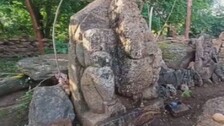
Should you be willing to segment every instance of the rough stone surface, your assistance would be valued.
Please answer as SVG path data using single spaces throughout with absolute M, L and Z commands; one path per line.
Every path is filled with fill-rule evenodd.
M 213 47 L 215 47 L 215 48 L 218 53 L 222 45 L 222 40 L 221 42 L 219 38 L 217 39 L 212 39 Z
M 220 50 L 216 50 L 219 52 L 219 62 L 220 64 L 224 64 L 224 32 L 222 32 L 219 36 L 218 40 L 216 40 L 218 44 L 218 48 L 219 47 L 218 49 Z
M 173 84 L 175 88 L 177 88 L 183 84 L 185 84 L 189 86 L 189 87 L 196 86 L 201 86 L 203 84 L 201 76 L 195 71 L 191 69 L 187 69 L 171 70 L 166 70 L 162 68 L 161 72 L 160 73 L 159 82 L 158 80 L 159 85 L 168 84 Z
M 158 87 L 159 89 L 158 84 L 154 84 L 154 85 L 151 86 L 153 87 L 150 87 L 144 90 L 143 93 L 143 99 L 145 99 L 150 100 L 158 97 Z
M 148 100 L 157 96 L 155 86 L 159 78 L 159 74 L 162 57 L 161 52 L 148 28 L 147 23 L 141 15 L 135 0 L 95 0 L 82 10 L 71 17 L 70 25 L 69 62 L 69 74 L 71 91 L 73 100 L 77 114 L 84 126 L 93 126 L 100 122 L 113 118 L 117 118 L 118 122 L 124 120 L 118 117 L 121 113 L 124 117 L 127 114 L 125 109 L 133 109 L 134 102 L 141 101 L 143 97 Z M 147 88 L 150 92 L 143 96 L 143 93 Z M 130 102 L 128 99 L 135 99 L 132 102 L 124 104 L 124 101 Z M 127 122 L 134 118 L 128 118 Z M 122 125 L 129 125 L 126 123 L 122 123 Z M 151 90 L 153 95 L 150 94 Z
M 57 68 L 54 56 L 53 54 L 48 54 L 46 55 L 42 55 L 37 57 L 27 58 L 20 60 L 17 64 L 18 67 L 20 71 L 26 75 L 30 76 L 32 79 L 37 80 L 47 79 L 48 78 L 54 76 L 54 75 L 57 71 Z M 59 67 L 61 71 L 66 71 L 68 70 L 67 65 L 68 65 L 68 61 L 67 54 L 58 54 Z
M 160 85 L 158 90 L 159 94 L 158 92 L 159 97 L 166 99 L 167 98 L 171 98 L 177 94 L 177 90 L 176 86 L 175 88 L 173 84 L 162 84 L 164 85 Z
M 2 80 L 0 80 L 0 96 L 9 95 L 10 93 L 17 92 L 17 91 L 29 88 L 30 86 L 34 86 L 38 83 L 36 82 L 34 82 L 30 81 L 28 77 L 27 76 L 19 75 L 17 76 L 9 77 L 5 78 Z M 31 82 L 33 83 L 30 83 Z
M 196 43 L 195 63 L 194 66 L 195 70 L 199 73 L 202 78 L 204 83 L 212 83 L 211 77 L 215 70 L 218 62 L 217 52 L 215 48 L 212 44 L 212 40 L 210 36 L 208 35 L 201 35 L 203 36 L 199 37 Z
M 215 113 L 212 117 L 214 121 L 218 122 L 219 123 L 224 124 L 224 115 L 220 113 Z
M 148 87 L 153 84 L 153 78 L 151 77 L 149 77 L 149 75 L 153 75 L 153 71 L 152 60 L 154 60 L 150 57 L 146 57 L 146 58 L 136 60 L 130 59 L 125 59 L 124 63 L 121 68 L 122 69 L 122 73 L 120 75 L 120 83 L 118 87 L 118 92 L 125 96 L 132 97 L 141 93 L 147 87 Z
M 120 50 L 117 55 L 119 60 L 118 64 L 120 68 L 120 71 L 115 73 L 118 77 L 120 82 L 116 83 L 118 88 L 118 92 L 122 95 L 128 97 L 135 97 L 137 98 L 141 96 L 144 89 L 155 83 L 158 79 L 158 75 L 160 70 L 160 61 L 162 60 L 159 48 L 157 46 L 152 35 L 149 31 L 146 21 L 140 16 L 140 12 L 137 5 L 135 0 L 128 1 L 122 0 L 112 0 L 110 8 L 110 17 L 111 23 L 119 39 L 118 50 Z
M 217 98 L 211 99 L 207 101 L 203 107 L 203 111 L 202 115 L 200 115 L 197 122 L 197 126 L 223 126 L 223 124 L 219 124 L 221 123 L 215 122 L 212 118 L 212 116 L 216 113 L 224 113 L 224 97 L 219 97 Z
M 117 1 L 113 0 L 111 4 L 111 13 L 110 17 L 111 17 L 112 24 L 117 24 L 117 27 L 114 28 L 116 32 L 119 36 L 121 46 L 122 46 L 125 53 L 130 57 L 135 59 L 139 59 L 144 57 L 150 54 L 152 50 L 147 50 L 147 44 L 153 41 L 153 37 L 151 36 L 146 22 L 144 18 L 142 18 L 140 12 L 136 3 L 134 0 L 128 1 L 123 0 L 119 0 Z M 131 29 L 135 29 L 136 30 L 131 30 Z M 158 51 L 156 50 L 155 51 L 154 53 Z M 154 49 L 158 49 L 156 48 L 155 48 Z
M 178 43 L 164 42 L 159 42 L 158 44 L 160 48 L 162 51 L 163 60 L 164 60 L 166 64 L 169 68 L 178 69 L 183 68 L 187 68 L 189 64 L 194 58 L 195 53 L 194 49 L 189 46 L 182 43 Z
M 81 88 L 84 93 L 83 93 L 87 103 L 89 107 L 93 112 L 98 113 L 103 113 L 105 112 L 104 105 L 104 101 L 106 101 L 110 102 L 113 100 L 115 88 L 114 82 L 114 78 L 113 71 L 108 67 L 94 68 L 96 67 L 88 67 L 84 72 L 81 81 Z
M 84 32 L 83 39 L 83 54 L 81 55 L 77 55 L 77 57 L 80 63 L 84 66 L 88 66 L 90 65 L 89 62 L 90 56 L 93 52 L 100 51 L 105 51 L 113 54 L 114 53 L 114 49 L 116 45 L 116 38 L 114 38 L 115 35 L 113 30 L 109 29 L 100 29 L 94 28 L 96 29 L 90 29 Z M 79 51 L 80 47 L 78 45 L 76 49 L 78 49 Z M 78 52 L 77 54 L 79 54 Z
M 34 91 L 32 100 L 30 104 L 29 113 L 29 126 L 41 126 L 48 125 L 52 123 L 56 122 L 59 120 L 67 119 L 74 120 L 75 116 L 73 109 L 73 106 L 67 95 L 65 93 L 61 87 L 57 86 L 50 86 L 48 87 L 37 87 Z
M 39 53 L 38 48 L 38 44 L 37 40 L 25 37 L 22 38 L 12 38 L 4 40 L 0 40 L 0 57 L 3 58 L 23 57 L 37 56 Z M 50 48 L 52 47 L 52 44 L 44 40 L 44 46 Z
M 70 81 L 69 79 L 72 94 L 73 102 L 74 103 L 77 114 L 80 119 L 84 118 L 84 113 L 88 111 L 88 107 L 83 96 L 80 82 L 85 68 L 86 68 L 84 60 L 85 60 L 84 54 L 89 54 L 88 52 L 84 52 L 84 51 L 88 51 L 84 48 L 84 46 L 89 47 L 94 47 L 90 45 L 84 45 L 83 37 L 85 32 L 88 30 L 95 29 L 107 29 L 109 28 L 108 9 L 111 1 L 109 0 L 96 0 L 91 3 L 86 7 L 82 10 L 71 17 L 70 25 L 69 27 L 70 33 L 69 52 L 69 75 Z M 88 34 L 86 33 L 87 38 L 85 42 L 88 43 L 88 35 L 95 35 L 93 34 Z M 98 45 L 99 48 L 101 46 L 99 45 Z M 98 43 L 100 44 L 100 42 L 96 42 Z M 107 45 L 106 42 L 105 45 Z M 93 40 L 95 39 L 90 39 Z
M 49 124 L 48 126 L 73 126 L 73 123 L 71 119 L 59 119 Z

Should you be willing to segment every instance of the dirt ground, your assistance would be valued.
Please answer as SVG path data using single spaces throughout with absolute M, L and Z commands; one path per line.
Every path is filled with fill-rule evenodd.
M 176 98 L 178 99 L 184 103 L 191 106 L 191 110 L 186 115 L 179 117 L 172 117 L 169 113 L 165 112 L 165 111 L 156 117 L 153 121 L 151 125 L 152 126 L 196 126 L 198 116 L 202 113 L 202 108 L 205 102 L 209 99 L 221 96 L 224 96 L 224 85 L 222 84 L 217 84 L 219 85 L 212 84 L 214 85 L 207 85 L 200 87 L 194 87 L 196 88 L 192 89 L 193 95 L 193 97 L 189 98 Z
M 152 126 L 196 126 L 197 119 L 199 115 L 200 115 L 202 111 L 202 107 L 207 100 L 213 98 L 221 96 L 224 96 L 224 85 L 222 84 L 217 85 L 213 84 L 215 85 L 209 85 L 201 87 L 194 87 L 196 88 L 192 89 L 193 95 L 193 97 L 185 99 L 184 99 L 180 97 L 176 99 L 178 99 L 184 103 L 191 106 L 192 110 L 191 108 L 190 112 L 183 116 L 179 117 L 173 117 L 168 113 L 165 112 L 161 113 L 161 115 L 156 116 L 151 125 Z M 11 95 L 3 97 L 0 98 L 0 109 L 4 108 L 7 106 L 12 106 L 18 103 L 17 102 L 16 98 L 17 99 L 23 95 L 24 95 L 25 92 L 23 91 L 20 92 L 11 94 Z M 19 125 L 12 125 L 12 120 L 15 120 L 15 115 L 17 115 L 19 113 L 13 114 L 13 112 L 10 112 L 9 115 L 4 118 L 1 118 L 2 121 L 0 122 L 1 126 L 21 126 Z M 24 119 L 25 120 L 20 120 L 24 123 L 22 124 L 26 123 L 27 119 L 27 115 L 25 117 L 24 114 L 28 114 L 29 113 L 25 112 L 21 114 L 19 114 L 20 116 L 23 115 Z M 21 119 L 21 118 L 22 117 L 18 118 Z
M 24 126 L 24 124 L 27 124 L 28 116 L 28 109 L 26 105 L 18 99 L 22 98 L 21 97 L 25 95 L 26 91 L 20 91 L 16 92 L 6 96 L 0 97 L 0 126 Z

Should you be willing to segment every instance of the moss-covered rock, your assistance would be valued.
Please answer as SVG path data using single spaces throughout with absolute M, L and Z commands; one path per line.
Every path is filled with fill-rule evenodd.
M 28 76 L 27 76 L 23 74 L 18 74 L 18 75 L 2 79 L 1 81 L 0 79 L 0 96 L 8 95 L 8 94 L 18 91 L 28 88 L 29 86 L 33 86 L 37 84 L 37 82 L 33 82 L 30 80 L 29 80 Z
M 163 42 L 159 42 L 158 44 L 160 49 L 162 50 L 162 55 L 163 59 L 167 65 L 169 67 L 174 69 L 185 68 L 186 68 L 191 61 L 194 60 L 195 51 L 189 46 L 185 44 L 179 43 Z
M 17 66 L 19 70 L 20 71 L 26 75 L 27 75 L 32 79 L 37 81 L 47 79 L 55 75 L 56 72 L 57 74 L 57 66 L 55 60 L 55 58 L 53 54 L 45 54 L 47 55 L 42 55 L 38 57 L 34 57 L 21 59 L 21 60 L 17 62 Z M 67 67 L 68 63 L 67 54 L 58 54 L 57 57 L 58 57 L 59 69 L 64 72 L 65 71 L 67 71 Z

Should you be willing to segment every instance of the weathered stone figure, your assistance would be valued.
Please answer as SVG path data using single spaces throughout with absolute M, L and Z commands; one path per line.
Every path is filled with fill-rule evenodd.
M 136 101 L 141 101 L 141 105 L 143 105 L 143 99 L 149 100 L 158 96 L 157 95 L 156 88 L 159 75 L 161 59 L 161 52 L 154 41 L 152 34 L 150 33 L 145 20 L 141 16 L 135 0 L 95 0 L 82 10 L 71 17 L 70 28 L 69 68 L 70 85 L 76 112 L 80 120 L 84 126 L 93 126 L 97 125 L 102 126 L 107 125 L 111 126 L 124 125 L 133 125 L 138 122 L 140 124 L 149 120 L 149 117 L 142 120 L 141 115 L 148 109 L 140 108 L 139 109 L 140 103 Z
M 155 84 L 157 82 L 160 69 L 161 53 L 156 44 L 154 43 L 153 38 L 144 19 L 141 16 L 140 11 L 139 11 L 135 0 L 129 0 L 131 1 L 123 0 L 113 0 L 111 4 L 111 10 L 110 8 L 111 15 L 110 15 L 112 27 L 117 34 L 119 38 L 118 49 L 124 52 L 118 54 L 119 63 L 120 69 L 119 73 L 115 73 L 119 76 L 119 81 L 117 84 L 119 93 L 124 96 L 131 97 L 135 99 L 142 97 L 142 92 L 151 85 Z M 150 74 L 153 77 L 149 77 Z
M 208 35 L 203 35 L 197 40 L 196 45 L 195 63 L 194 69 L 199 73 L 202 78 L 204 83 L 208 83 L 211 84 L 212 82 L 211 78 L 216 68 L 218 62 L 217 53 L 216 49 L 212 46 L 212 40 L 210 36 Z
M 125 109 L 120 103 L 116 103 L 119 102 L 116 100 L 114 92 L 115 92 L 114 75 L 112 69 L 110 68 L 111 64 L 111 58 L 108 53 L 97 51 L 99 52 L 94 52 L 91 56 L 91 61 L 93 62 L 90 66 L 86 68 L 82 76 L 81 81 L 81 89 L 83 93 L 86 102 L 91 111 L 95 113 L 103 113 L 110 112 L 109 108 L 107 107 L 116 105 L 118 108 L 119 107 L 118 110 L 114 110 L 114 111 L 118 111 L 124 109 Z M 117 106 L 117 105 L 119 105 L 121 106 Z

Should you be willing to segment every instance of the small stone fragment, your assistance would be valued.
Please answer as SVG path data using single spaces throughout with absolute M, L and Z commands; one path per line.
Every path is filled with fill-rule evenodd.
M 216 120 L 216 122 L 224 124 L 224 115 L 220 113 L 215 113 L 212 117 L 215 122 Z

